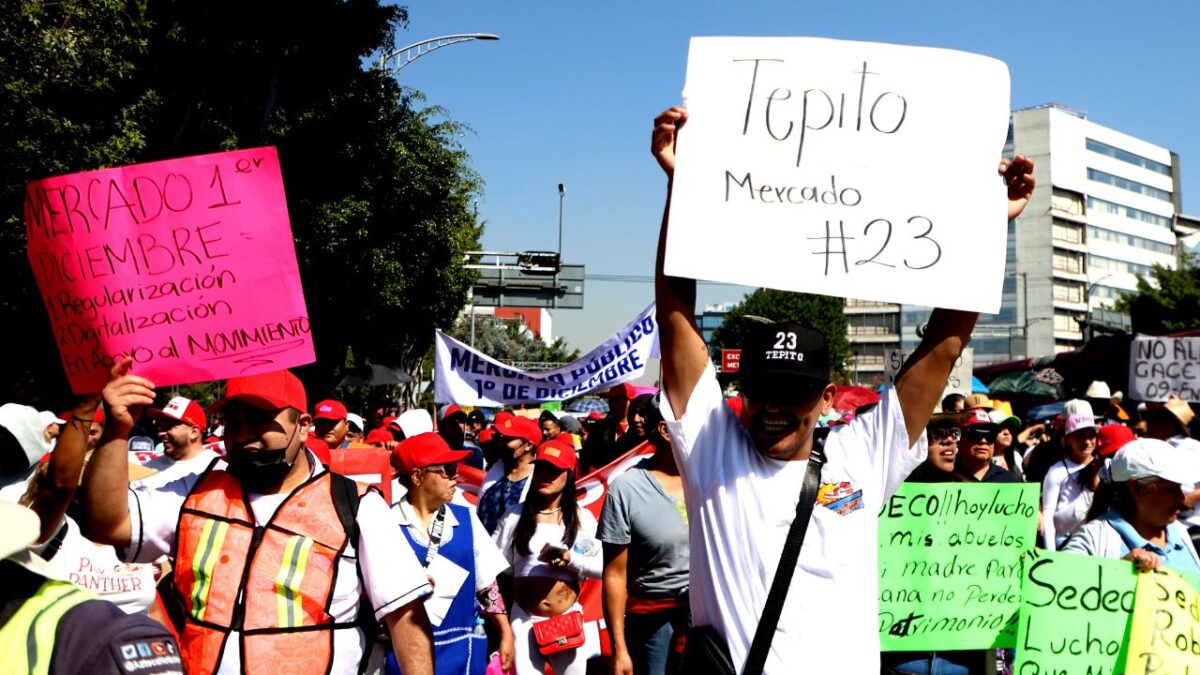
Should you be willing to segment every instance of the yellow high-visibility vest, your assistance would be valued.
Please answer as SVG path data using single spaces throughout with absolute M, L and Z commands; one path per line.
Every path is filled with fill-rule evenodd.
M 68 582 L 47 580 L 16 612 L 8 622 L 0 628 L 0 661 L 8 672 L 48 675 L 54 648 L 57 628 L 61 619 L 69 610 L 86 601 L 97 599 L 95 595 Z

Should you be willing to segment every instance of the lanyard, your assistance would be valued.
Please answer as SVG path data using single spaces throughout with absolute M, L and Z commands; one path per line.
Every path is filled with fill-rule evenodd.
M 430 540 L 426 555 L 423 564 L 424 567 L 428 567 L 437 555 L 442 540 L 446 510 L 446 506 L 442 505 L 439 509 L 431 525 L 429 536 Z

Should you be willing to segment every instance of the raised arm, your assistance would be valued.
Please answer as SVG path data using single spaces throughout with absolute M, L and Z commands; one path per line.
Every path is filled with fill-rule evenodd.
M 79 485 L 83 469 L 89 428 L 100 401 L 99 395 L 92 395 L 85 398 L 78 404 L 58 438 L 50 458 L 46 478 L 37 482 L 38 488 L 30 507 L 39 515 L 41 527 L 38 543 L 45 542 L 56 534 L 62 525 L 63 519 Z
M 670 407 L 677 419 L 685 415 L 687 402 L 709 361 L 707 347 L 695 323 L 696 282 L 692 279 L 665 276 L 664 261 L 674 169 L 677 132 L 687 120 L 687 111 L 679 106 L 665 111 L 656 118 L 652 138 L 651 151 L 668 178 L 667 196 L 660 232 L 655 273 L 656 314 L 659 331 L 662 376 Z
M 910 445 L 915 444 L 922 434 L 943 391 L 945 383 L 955 362 L 968 342 L 978 317 L 978 313 L 939 309 L 932 312 L 923 340 L 905 364 L 896 380 L 896 387 L 905 419 Z M 1032 160 L 1018 154 L 1013 160 L 1002 160 L 998 169 L 1008 190 L 1008 221 L 1017 218 L 1026 206 L 1035 185 Z
M 129 374 L 133 359 L 127 359 L 114 366 L 109 383 L 101 393 L 106 409 L 106 423 L 98 447 L 85 470 L 81 496 L 83 520 L 80 524 L 85 536 L 94 542 L 127 548 L 131 539 L 131 525 L 128 507 L 128 438 L 134 422 L 145 406 L 153 404 L 155 396 L 153 383 L 144 378 Z

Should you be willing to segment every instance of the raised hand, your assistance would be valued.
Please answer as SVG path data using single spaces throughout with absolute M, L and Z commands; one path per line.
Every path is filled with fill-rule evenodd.
M 133 362 L 132 358 L 127 358 L 115 364 L 110 372 L 110 379 L 101 394 L 106 410 L 105 436 L 126 436 L 145 406 L 152 405 L 155 399 L 154 383 L 139 376 L 130 374 Z
M 999 166 L 999 171 L 1007 187 L 1008 199 L 1008 220 L 1013 220 L 1021 214 L 1026 206 L 1036 184 L 1035 178 L 1033 174 L 1034 164 L 1032 160 L 1022 155 L 1017 154 L 1012 160 L 1002 159 Z
M 675 165 L 675 150 L 678 130 L 686 123 L 688 116 L 686 109 L 677 106 L 668 109 L 656 117 L 654 129 L 652 134 L 651 151 L 662 169 L 669 177 L 673 176 Z

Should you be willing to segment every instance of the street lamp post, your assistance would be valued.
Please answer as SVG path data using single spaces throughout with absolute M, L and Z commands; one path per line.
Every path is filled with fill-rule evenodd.
M 405 67 L 422 56 L 441 48 L 455 44 L 477 40 L 490 41 L 500 40 L 498 35 L 487 33 L 474 33 L 470 34 L 459 34 L 435 37 L 420 41 L 400 48 L 381 56 L 377 65 L 378 69 L 386 72 L 391 76 L 395 76 Z

